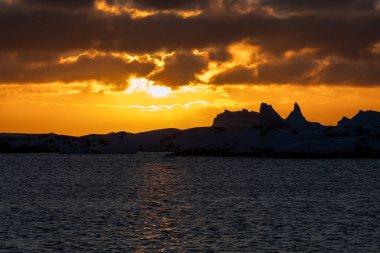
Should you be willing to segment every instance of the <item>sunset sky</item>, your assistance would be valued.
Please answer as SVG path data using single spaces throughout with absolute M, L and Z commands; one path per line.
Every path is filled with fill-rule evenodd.
M 183 128 L 211 125 L 213 118 L 225 109 L 234 110 L 247 109 L 257 111 L 261 102 L 270 103 L 283 117 L 287 116 L 296 100 L 309 120 L 333 125 L 344 116 L 352 117 L 359 109 L 380 111 L 380 1 L 374 0 L 88 0 L 0 0 L 0 132 L 54 133 L 76 135 L 121 131 L 136 132 L 168 127 Z

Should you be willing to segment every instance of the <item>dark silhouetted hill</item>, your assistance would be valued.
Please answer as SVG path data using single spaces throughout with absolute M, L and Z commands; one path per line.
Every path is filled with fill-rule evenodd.
M 211 127 L 201 127 L 182 130 L 171 128 L 138 133 L 119 132 L 101 135 L 93 134 L 79 137 L 51 134 L 0 134 L 0 153 L 19 153 L 52 152 L 74 154 L 127 154 L 142 151 L 158 152 L 163 151 L 173 152 L 179 155 L 243 155 L 285 157 L 380 157 L 380 113 L 373 111 L 360 111 L 352 119 L 344 118 L 335 126 L 323 126 L 318 123 L 310 122 L 305 118 L 299 105 L 296 103 L 293 110 L 285 120 L 271 106 L 262 102 L 259 112 L 250 112 L 246 110 L 236 112 L 226 111 L 217 115 Z

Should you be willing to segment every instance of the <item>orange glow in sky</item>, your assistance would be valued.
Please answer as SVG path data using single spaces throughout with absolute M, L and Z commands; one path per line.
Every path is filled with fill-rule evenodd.
M 6 85 L 0 86 L 0 132 L 41 133 L 55 132 L 60 134 L 81 135 L 92 133 L 106 133 L 118 131 L 137 132 L 155 129 L 172 127 L 181 129 L 200 126 L 209 126 L 217 113 L 223 112 L 225 108 L 232 110 L 246 109 L 257 111 L 261 102 L 271 103 L 281 116 L 286 117 L 291 110 L 295 100 L 299 103 L 306 117 L 312 121 L 317 121 L 329 125 L 335 125 L 342 116 L 352 117 L 359 109 L 368 110 L 380 110 L 380 102 L 378 98 L 380 88 L 366 88 L 319 86 L 274 85 L 255 86 L 249 85 L 239 85 L 219 86 L 203 85 L 185 86 L 173 90 L 168 87 L 156 86 L 146 78 L 132 78 L 128 88 L 122 91 L 114 90 L 109 86 L 94 82 L 62 84 L 63 83 Z
M 129 94 L 136 92 L 145 92 L 149 94 L 154 97 L 164 97 L 168 96 L 171 92 L 171 88 L 169 87 L 164 86 L 160 85 L 155 85 L 153 81 L 149 81 L 148 79 L 144 78 L 130 78 L 128 81 L 129 85 L 128 89 L 124 93 Z

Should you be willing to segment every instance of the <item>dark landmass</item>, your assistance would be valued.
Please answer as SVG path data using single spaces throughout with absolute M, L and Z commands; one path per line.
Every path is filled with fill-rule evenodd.
M 259 112 L 250 112 L 244 109 L 237 112 L 226 111 L 216 116 L 211 127 L 201 127 L 182 130 L 171 128 L 138 133 L 117 132 L 102 135 L 94 134 L 77 137 L 53 134 L 16 134 L 4 133 L 0 134 L 0 153 L 52 153 L 75 154 L 120 154 L 135 153 L 139 151 L 160 152 L 171 152 L 175 155 L 188 156 L 243 156 L 293 158 L 380 158 L 380 113 L 373 111 L 360 111 L 351 119 L 344 117 L 338 122 L 337 126 L 324 126 L 316 122 L 309 122 L 302 113 L 301 109 L 297 103 L 288 117 L 284 119 L 269 105 L 262 103 Z

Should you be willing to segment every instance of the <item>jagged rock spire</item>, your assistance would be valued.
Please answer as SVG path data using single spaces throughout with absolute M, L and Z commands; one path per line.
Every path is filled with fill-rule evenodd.
M 293 109 L 289 115 L 286 119 L 288 121 L 295 122 L 295 121 L 299 123 L 304 122 L 308 122 L 302 113 L 301 109 L 297 102 L 296 102 Z
M 319 123 L 310 122 L 306 119 L 302 113 L 301 109 L 297 102 L 296 102 L 293 109 L 287 118 L 286 117 L 286 122 L 287 122 L 291 125 L 297 129 L 307 130 L 311 130 L 321 126 Z
M 265 103 L 261 103 L 260 110 L 260 121 L 262 126 L 280 126 L 286 124 L 284 120 L 273 108 L 272 106 Z

